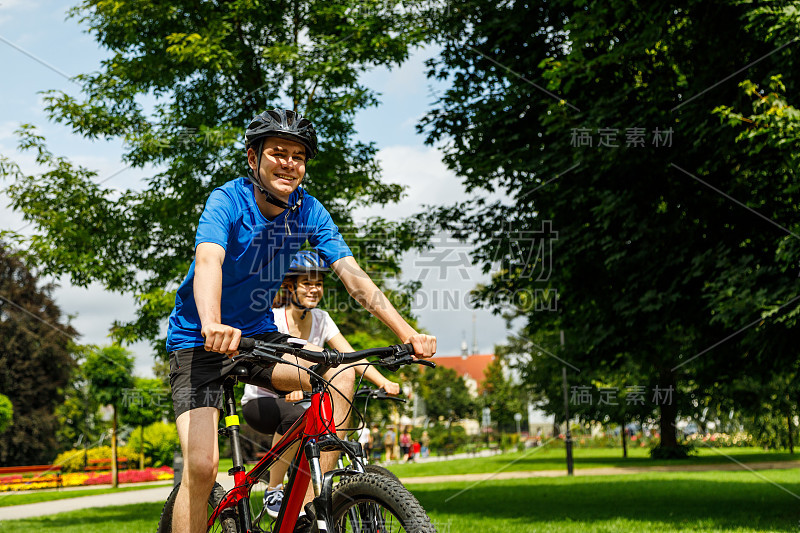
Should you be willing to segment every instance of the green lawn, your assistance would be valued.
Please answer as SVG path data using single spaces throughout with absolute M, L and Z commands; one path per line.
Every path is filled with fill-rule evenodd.
M 759 448 L 698 448 L 698 455 L 682 461 L 655 461 L 649 458 L 649 448 L 628 448 L 629 457 L 623 460 L 621 448 L 575 448 L 573 452 L 576 468 L 667 466 L 672 465 L 725 463 L 730 461 L 725 455 L 731 456 L 742 463 L 766 461 L 800 461 L 800 454 L 791 455 L 787 452 L 766 451 Z M 395 464 L 387 466 L 400 477 L 412 477 L 436 475 L 494 472 L 502 469 L 506 471 L 565 470 L 565 449 L 545 446 L 538 448 L 530 448 L 523 452 L 515 452 L 484 458 L 473 458 L 424 463 Z M 220 458 L 219 472 L 225 472 L 232 467 L 232 460 L 228 458 Z
M 785 471 L 739 472 L 666 473 L 575 478 L 532 478 L 521 480 L 491 481 L 477 484 L 463 483 L 408 485 L 436 523 L 440 533 L 596 532 L 689 531 L 716 532 L 797 531 L 800 521 L 800 478 L 795 470 Z
M 111 488 L 99 489 L 87 489 L 63 491 L 47 491 L 26 493 L 20 492 L 12 492 L 0 493 L 0 507 L 26 504 L 65 499 L 89 496 L 101 494 L 147 489 L 166 486 L 171 486 L 171 482 L 162 484 L 137 486 L 126 486 L 116 489 Z
M 523 452 L 515 452 L 484 458 L 471 458 L 437 462 L 396 464 L 387 466 L 401 478 L 436 475 L 481 473 L 508 471 L 566 470 L 565 449 L 545 447 L 531 448 Z M 731 461 L 724 455 L 728 455 L 743 463 L 765 461 L 800 461 L 800 455 L 792 455 L 788 453 L 766 451 L 756 448 L 730 448 L 716 449 L 702 448 L 698 450 L 698 455 L 682 461 L 657 461 L 650 459 L 647 448 L 629 449 L 629 457 L 623 460 L 621 449 L 587 448 L 578 448 L 573 451 L 575 469 L 581 469 L 607 467 L 637 467 L 726 463 Z
M 409 485 L 436 524 L 440 533 L 595 532 L 688 531 L 715 532 L 797 531 L 800 519 L 800 479 L 795 470 L 743 472 L 658 473 L 616 476 L 541 478 L 482 482 L 475 484 L 465 482 L 442 484 Z M 76 511 L 43 518 L 3 522 L 4 530 L 29 530 L 68 533 L 91 533 L 98 532 L 130 533 L 154 530 L 163 504 L 154 503 Z

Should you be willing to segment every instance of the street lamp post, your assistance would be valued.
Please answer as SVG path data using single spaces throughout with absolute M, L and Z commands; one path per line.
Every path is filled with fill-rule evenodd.
M 566 366 L 562 366 L 564 409 L 565 407 L 565 423 L 566 427 L 565 434 L 565 440 L 566 458 L 568 474 L 570 476 L 574 475 L 574 470 L 572 450 L 572 442 L 569 424 L 569 417 L 568 390 Z M 565 342 L 564 330 L 560 330 L 560 335 L 561 345 L 563 350 Z

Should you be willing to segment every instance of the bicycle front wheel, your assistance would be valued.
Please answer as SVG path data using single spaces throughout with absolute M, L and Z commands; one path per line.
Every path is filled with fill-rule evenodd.
M 180 487 L 180 482 L 174 488 L 166 501 L 158 524 L 157 533 L 172 533 L 172 526 L 173 512 L 178 491 Z M 239 529 L 235 511 L 231 510 L 224 513 L 217 520 L 214 526 L 208 531 L 220 531 L 223 533 L 239 533 Z M 219 483 L 215 483 L 208 500 L 208 517 L 213 512 L 225 496 L 226 492 Z
M 343 478 L 332 494 L 332 514 L 334 533 L 366 533 L 377 532 L 398 533 L 402 532 L 417 533 L 435 533 L 435 529 L 426 513 L 415 497 L 398 482 L 384 475 L 363 473 Z
M 365 472 L 379 475 L 388 477 L 402 484 L 397 476 L 392 472 L 384 467 L 378 465 L 370 464 L 366 464 L 364 467 Z

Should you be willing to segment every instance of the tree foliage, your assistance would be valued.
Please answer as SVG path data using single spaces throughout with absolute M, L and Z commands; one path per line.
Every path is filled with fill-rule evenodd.
M 88 353 L 82 367 L 89 384 L 90 395 L 102 405 L 120 406 L 125 398 L 125 390 L 133 387 L 134 381 L 133 375 L 134 361 L 132 354 L 119 345 L 111 345 L 95 348 Z
M 430 76 L 452 80 L 452 85 L 421 124 L 431 143 L 445 141 L 445 161 L 476 196 L 471 202 L 437 211 L 436 219 L 479 246 L 476 259 L 497 274 L 476 296 L 499 312 L 526 317 L 525 338 L 562 328 L 566 333 L 566 349 L 558 352 L 558 338 L 551 335 L 541 347 L 571 363 L 581 374 L 571 371 L 571 384 L 621 383 L 674 391 L 674 402 L 658 405 L 663 446 L 676 446 L 675 418 L 693 413 L 697 402 L 738 403 L 725 386 L 736 376 L 751 375 L 765 384 L 772 373 L 783 372 L 796 356 L 798 219 L 797 114 L 785 101 L 799 89 L 793 42 L 797 35 L 797 1 L 766 8 L 737 1 L 652 3 L 555 1 L 531 7 L 523 2 L 498 3 L 480 0 L 459 5 L 443 20 L 442 56 L 431 64 Z M 561 362 L 541 357 L 536 374 L 543 389 L 559 381 Z M 536 311 L 535 296 L 547 290 L 558 292 L 557 313 Z M 486 200 L 489 191 L 503 193 L 503 200 Z M 543 223 L 550 223 L 556 234 L 542 235 Z
M 457 420 L 467 418 L 474 418 L 476 411 L 476 405 L 464 380 L 458 376 L 455 370 L 444 367 L 438 367 L 434 370 L 428 369 L 419 373 L 416 384 L 419 393 L 424 400 L 427 414 L 434 421 L 442 418 L 451 423 Z
M 485 372 L 485 377 L 483 381 L 483 393 L 479 403 L 484 407 L 490 407 L 492 420 L 500 430 L 516 431 L 516 421 L 514 417 L 517 413 L 522 415 L 523 419 L 527 419 L 527 396 L 522 386 L 514 382 L 509 374 L 510 365 L 507 358 L 496 350 L 495 359 L 490 363 Z
M 0 466 L 49 463 L 56 454 L 58 447 L 56 436 L 58 424 L 54 409 L 63 401 L 63 391 L 74 364 L 73 356 L 74 346 L 71 340 L 76 334 L 51 297 L 52 285 L 40 285 L 36 275 L 9 249 L 0 244 L 0 394 L 10 399 L 13 407 L 13 417 L 7 430 L 0 435 Z
M 309 163 L 305 185 L 328 209 L 351 241 L 368 243 L 372 254 L 384 258 L 379 269 L 389 276 L 399 271 L 399 253 L 420 241 L 413 228 L 373 219 L 356 228 L 350 214 L 353 207 L 399 200 L 403 188 L 382 182 L 374 144 L 355 141 L 354 115 L 360 110 L 377 104 L 377 95 L 359 82 L 359 75 L 372 67 L 399 65 L 430 30 L 424 22 L 427 1 L 414 0 L 399 12 L 379 0 L 284 0 L 262 3 L 245 0 L 201 4 L 185 1 L 118 2 L 84 0 L 71 12 L 110 55 L 95 72 L 75 77 L 83 89 L 80 98 L 53 90 L 44 96 L 49 117 L 88 139 L 122 139 L 126 165 L 153 170 L 143 183 L 117 191 L 98 182 L 96 174 L 48 151 L 44 140 L 28 124 L 20 130 L 20 149 L 35 151 L 42 175 L 25 176 L 12 161 L 0 159 L 0 172 L 14 179 L 8 189 L 13 205 L 36 229 L 38 235 L 28 242 L 30 256 L 54 275 L 67 275 L 74 284 L 102 283 L 108 290 L 133 293 L 139 302 L 135 321 L 117 324 L 114 333 L 118 340 L 160 339 L 159 321 L 167 316 L 174 303 L 174 291 L 191 264 L 195 225 L 211 189 L 248 172 L 242 142 L 244 128 L 255 114 L 276 105 L 298 110 L 316 124 L 321 143 L 321 153 Z M 386 240 L 387 229 L 399 236 Z
M 77 364 L 72 370 L 68 384 L 64 388 L 64 402 L 55 409 L 59 424 L 57 437 L 62 451 L 84 446 L 89 446 L 101 441 L 108 428 L 108 424 L 102 418 L 100 411 L 100 403 L 90 392 L 88 380 L 81 363 L 86 356 L 91 351 L 91 347 L 81 347 L 76 353 L 76 360 Z
M 0 435 L 9 427 L 11 422 L 13 418 L 13 405 L 7 396 L 0 394 Z

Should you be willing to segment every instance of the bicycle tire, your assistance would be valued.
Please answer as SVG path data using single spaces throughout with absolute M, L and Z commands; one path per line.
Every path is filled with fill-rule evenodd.
M 332 494 L 332 509 L 333 533 L 341 533 L 379 531 L 383 532 L 434 533 L 436 531 L 427 514 L 418 501 L 409 491 L 398 482 L 384 475 L 369 473 L 362 473 L 343 478 Z M 354 516 L 360 517 L 355 524 Z
M 396 481 L 402 484 L 399 478 L 392 472 L 386 468 L 378 465 L 370 464 L 366 464 L 364 467 L 365 472 L 387 477 Z
M 156 533 L 172 533 L 172 519 L 174 506 L 178 491 L 180 487 L 180 482 L 173 489 L 166 501 L 163 508 Z M 217 520 L 220 525 L 222 533 L 239 533 L 239 529 L 235 511 L 232 510 L 227 512 Z M 215 483 L 208 500 L 209 510 L 209 514 L 217 507 L 226 494 L 225 490 L 219 483 Z

